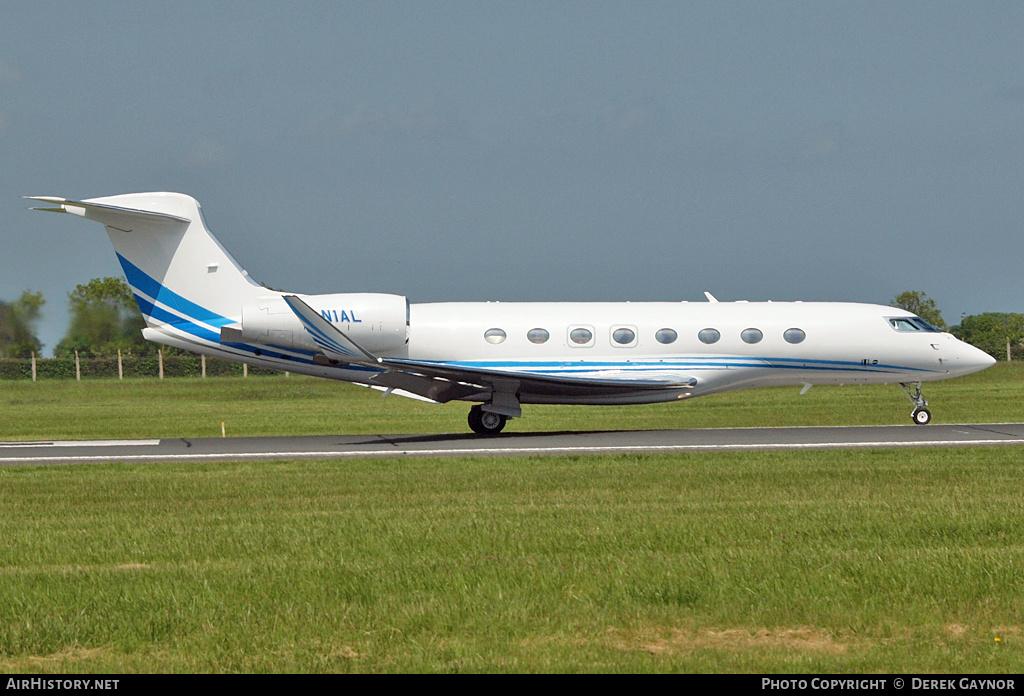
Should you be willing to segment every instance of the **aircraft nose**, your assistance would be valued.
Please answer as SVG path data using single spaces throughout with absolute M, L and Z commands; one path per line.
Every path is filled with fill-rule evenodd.
M 957 358 L 956 372 L 964 375 L 972 373 L 988 368 L 995 364 L 996 359 L 987 353 L 965 342 L 958 341 L 960 345 Z

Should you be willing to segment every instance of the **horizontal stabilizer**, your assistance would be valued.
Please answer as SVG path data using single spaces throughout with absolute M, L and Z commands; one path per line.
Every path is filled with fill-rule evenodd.
M 190 219 L 160 212 L 122 207 L 85 201 L 75 201 L 59 197 L 37 196 L 27 196 L 28 199 L 56 205 L 58 207 L 46 208 L 31 208 L 47 212 L 69 213 L 89 219 L 114 228 L 129 231 L 134 225 L 158 222 L 181 224 L 188 224 Z

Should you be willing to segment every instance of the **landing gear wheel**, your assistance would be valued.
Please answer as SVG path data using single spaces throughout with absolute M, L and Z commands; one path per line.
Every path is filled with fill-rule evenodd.
M 923 397 L 921 390 L 921 383 L 918 382 L 913 384 L 899 383 L 899 387 L 907 397 L 914 405 L 914 409 L 912 413 L 912 419 L 915 424 L 921 425 L 925 425 L 929 423 L 931 419 L 931 414 L 927 407 L 928 403 Z
M 468 422 L 471 429 L 476 433 L 482 435 L 496 435 L 501 432 L 507 421 L 507 417 L 503 415 L 490 412 L 484 411 L 479 404 L 471 408 L 468 417 Z

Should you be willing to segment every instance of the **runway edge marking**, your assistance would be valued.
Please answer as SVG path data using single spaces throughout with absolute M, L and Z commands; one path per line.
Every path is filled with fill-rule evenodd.
M 66 456 L 0 457 L 0 464 L 117 462 L 220 461 L 295 459 L 338 459 L 416 457 L 465 455 L 492 456 L 498 455 L 569 454 L 589 453 L 604 454 L 627 452 L 691 452 L 847 449 L 871 449 L 974 446 L 1024 446 L 1024 439 L 988 439 L 983 440 L 944 440 L 913 442 L 885 441 L 846 443 L 806 443 L 786 444 L 778 443 L 626 446 L 568 447 L 542 448 L 538 447 L 425 449 L 408 449 L 385 451 L 358 451 L 348 450 L 187 454 L 114 455 L 108 456 Z

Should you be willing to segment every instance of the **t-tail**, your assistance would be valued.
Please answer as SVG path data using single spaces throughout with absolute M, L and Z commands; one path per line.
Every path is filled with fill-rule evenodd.
M 194 351 L 286 370 L 280 361 L 313 367 L 322 351 L 278 291 L 267 289 L 253 281 L 207 228 L 198 201 L 181 193 L 153 192 L 121 195 L 77 201 L 54 197 L 30 197 L 55 206 L 36 209 L 73 214 L 103 224 L 148 327 L 144 332 L 146 339 Z M 308 304 L 350 332 L 354 339 L 374 350 L 404 351 L 408 333 L 408 308 L 404 296 L 369 294 L 302 295 Z
M 77 215 L 104 225 L 125 275 L 149 327 L 192 324 L 199 334 L 216 340 L 219 327 L 237 322 L 240 307 L 269 292 L 253 281 L 206 228 L 199 203 L 190 196 L 176 193 L 139 193 L 76 201 L 59 198 L 40 197 L 34 198 L 60 207 L 43 209 Z

